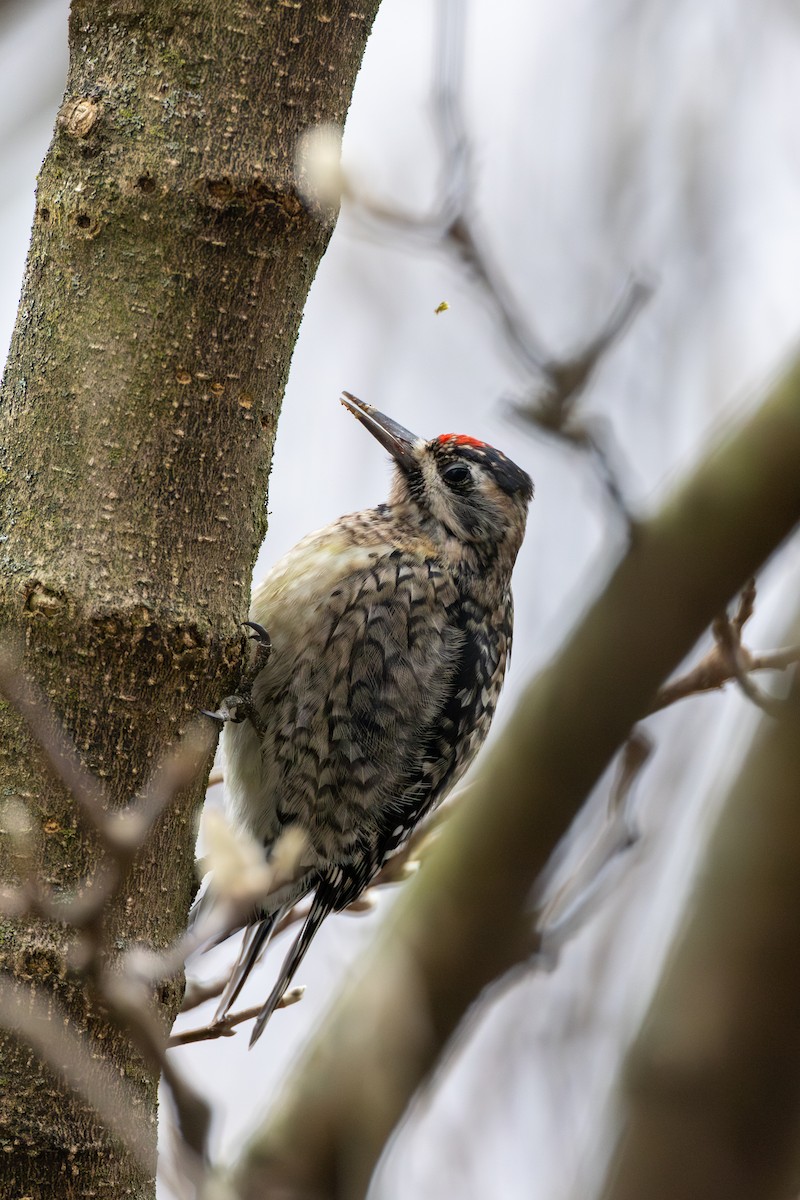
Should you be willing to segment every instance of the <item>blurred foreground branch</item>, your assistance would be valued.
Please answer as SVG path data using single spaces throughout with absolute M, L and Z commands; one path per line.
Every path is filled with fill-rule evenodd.
M 194 780 L 208 760 L 214 744 L 214 730 L 198 721 L 177 746 L 165 751 L 139 797 L 124 810 L 115 812 L 104 784 L 83 766 L 74 744 L 49 709 L 45 697 L 22 672 L 19 661 L 4 646 L 0 650 L 0 693 L 25 721 L 54 775 L 61 781 L 99 841 L 104 853 L 97 877 L 67 900 L 39 878 L 26 812 L 18 806 L 9 826 L 23 880 L 21 886 L 0 889 L 0 914 L 18 919 L 44 918 L 65 929 L 69 936 L 69 948 L 62 969 L 86 990 L 108 1019 L 128 1036 L 151 1071 L 161 1075 L 173 1101 L 184 1150 L 183 1167 L 187 1175 L 201 1171 L 211 1113 L 207 1104 L 185 1081 L 166 1056 L 166 1041 L 148 983 L 130 968 L 130 958 L 118 955 L 110 920 L 114 901 L 123 893 L 139 853 L 146 844 L 159 817 Z M 127 1079 L 119 1080 L 107 1062 L 95 1063 L 89 1038 L 79 1036 L 69 1015 L 52 997 L 47 1003 L 31 988 L 4 974 L 0 976 L 0 1024 L 28 1043 L 66 1084 L 93 1107 L 105 1126 L 116 1135 L 144 1168 L 148 1167 L 146 1122 Z
M 604 869 L 639 839 L 633 815 L 632 791 L 655 746 L 641 723 L 632 730 L 621 751 L 616 776 L 609 796 L 607 821 L 601 833 L 576 868 L 551 895 L 548 878 L 541 876 L 536 888 L 543 901 L 539 911 L 538 934 L 550 960 L 595 910 L 601 893 L 609 884 Z M 742 632 L 755 609 L 756 583 L 752 578 L 741 592 L 733 618 L 722 612 L 713 620 L 714 646 L 689 670 L 660 687 L 648 711 L 648 716 L 690 697 L 722 689 L 736 679 L 746 697 L 776 718 L 784 714 L 784 702 L 762 692 L 751 677 L 754 672 L 786 670 L 800 661 L 800 644 L 757 653 L 742 644 Z M 415 830 L 407 842 L 386 863 L 366 891 L 343 911 L 344 915 L 359 915 L 374 910 L 377 890 L 412 877 L 426 856 L 467 789 L 461 789 Z M 258 1016 L 260 1004 L 234 1013 L 200 1027 L 171 1034 L 168 1047 L 232 1036 L 236 1027 Z M 222 994 L 230 977 L 228 971 L 216 980 L 188 983 L 180 1012 L 187 1012 Z M 302 899 L 277 923 L 277 934 L 306 918 L 310 904 Z M 290 990 L 279 1007 L 286 1007 L 302 998 L 303 987 Z M 546 875 L 559 864 L 555 858 Z M 224 781 L 221 772 L 214 782 Z
M 800 690 L 796 683 L 779 722 L 765 722 L 725 805 L 688 909 L 691 915 L 677 941 L 640 1034 L 628 1057 L 623 1080 L 623 1126 L 604 1195 L 609 1200 L 695 1200 L 775 1199 L 796 1195 L 799 1183 L 796 1146 L 800 1099 L 800 810 Z
M 791 532 L 800 517 L 800 365 L 795 365 L 754 415 L 705 460 L 642 530 L 604 589 L 554 661 L 529 688 L 485 762 L 483 772 L 419 875 L 408 886 L 349 990 L 339 1000 L 294 1071 L 283 1098 L 247 1147 L 235 1179 L 244 1200 L 251 1200 L 273 1189 L 283 1197 L 361 1197 L 390 1133 L 469 1008 L 487 986 L 530 957 L 533 950 L 531 896 L 535 880 L 580 807 L 635 722 L 650 709 L 659 685 L 684 657 L 713 618 Z

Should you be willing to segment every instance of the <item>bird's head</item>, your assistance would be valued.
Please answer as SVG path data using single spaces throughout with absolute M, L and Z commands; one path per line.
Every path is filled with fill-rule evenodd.
M 390 453 L 395 461 L 395 477 L 390 498 L 392 505 L 415 507 L 427 535 L 437 544 L 444 556 L 456 565 L 462 562 L 483 570 L 495 566 L 509 576 L 524 534 L 529 504 L 534 493 L 530 476 L 494 447 L 465 435 L 445 434 L 428 441 L 418 438 L 390 418 L 345 391 L 341 401 Z

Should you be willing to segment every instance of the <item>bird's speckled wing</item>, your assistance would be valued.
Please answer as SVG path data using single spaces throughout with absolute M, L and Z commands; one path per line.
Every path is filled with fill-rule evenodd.
M 227 757 L 226 780 L 229 802 L 239 820 L 269 846 L 287 823 L 297 822 L 307 831 L 318 862 L 342 862 L 361 854 L 365 837 L 373 843 L 385 827 L 384 814 L 396 814 L 404 796 L 418 786 L 442 713 L 452 698 L 468 640 L 457 590 L 450 574 L 435 558 L 384 547 L 341 547 L 332 554 L 328 535 L 322 547 L 309 546 L 309 587 L 297 586 L 303 574 L 294 569 L 291 588 L 274 571 L 271 590 L 256 596 L 251 615 L 268 629 L 273 645 L 271 660 L 256 681 L 252 694 L 267 729 L 261 746 L 248 722 L 226 728 Z
M 464 635 L 455 670 L 451 677 L 444 700 L 424 735 L 421 757 L 414 777 L 394 802 L 383 809 L 381 822 L 376 834 L 364 847 L 364 854 L 335 880 L 335 909 L 340 910 L 353 901 L 368 884 L 387 857 L 403 843 L 414 828 L 456 784 L 466 771 L 488 734 L 510 656 L 513 621 L 513 607 L 510 595 L 494 614 L 487 614 L 466 600 L 458 608 L 458 626 Z

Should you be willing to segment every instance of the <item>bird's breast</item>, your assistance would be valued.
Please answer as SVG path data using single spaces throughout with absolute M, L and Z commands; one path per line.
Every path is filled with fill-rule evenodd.
M 340 582 L 355 573 L 375 565 L 398 548 L 398 543 L 387 529 L 382 537 L 379 530 L 370 531 L 374 536 L 361 538 L 362 531 L 354 516 L 352 527 L 343 521 L 306 537 L 274 565 L 262 583 L 253 593 L 250 618 L 266 625 L 290 604 L 304 608 L 315 604 L 330 594 Z M 421 546 L 417 549 L 402 547 L 405 553 L 414 554 L 421 562 L 430 548 Z M 367 514 L 356 514 L 361 520 Z

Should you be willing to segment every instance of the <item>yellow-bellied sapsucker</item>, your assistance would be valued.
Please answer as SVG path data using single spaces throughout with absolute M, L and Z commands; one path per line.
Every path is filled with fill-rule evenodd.
M 227 802 L 232 819 L 263 843 L 267 857 L 282 831 L 294 823 L 305 833 L 307 849 L 295 881 L 267 899 L 252 922 L 217 1015 L 227 1013 L 281 915 L 304 894 L 314 892 L 313 904 L 252 1033 L 252 1046 L 283 995 L 320 924 L 329 913 L 345 908 L 367 887 L 385 861 L 463 775 L 488 733 L 510 654 L 513 612 L 509 578 L 523 538 L 533 488 L 529 476 L 500 452 L 474 438 L 450 433 L 426 442 L 346 392 L 341 401 L 394 458 L 395 474 L 388 504 L 347 516 L 304 539 L 277 564 L 253 595 L 250 618 L 269 632 L 271 657 L 252 683 L 251 699 L 257 720 L 228 720 L 223 737 Z

